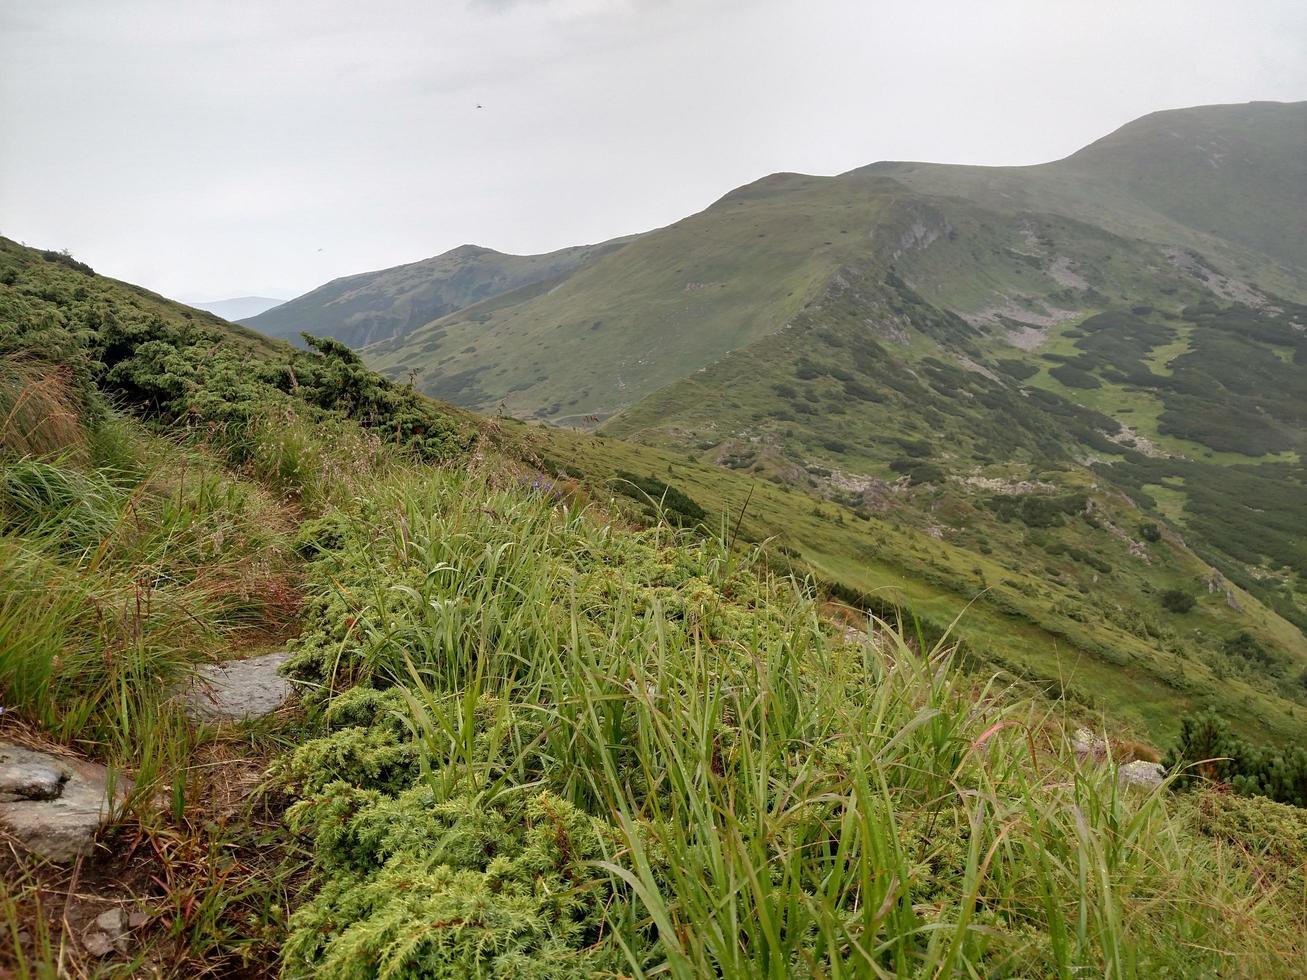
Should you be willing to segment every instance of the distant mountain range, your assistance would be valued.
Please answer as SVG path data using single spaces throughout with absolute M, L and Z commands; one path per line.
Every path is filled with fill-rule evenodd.
M 435 257 L 397 267 L 338 279 L 266 312 L 243 317 L 249 325 L 272 337 L 295 340 L 302 331 L 331 336 L 357 348 L 376 341 L 401 337 L 431 321 L 494 297 L 509 297 L 516 302 L 550 288 L 593 260 L 621 248 L 629 239 L 619 239 L 605 244 L 569 248 L 542 255 L 514 256 L 467 244 Z
M 205 302 L 190 303 L 193 307 L 207 311 L 233 322 L 261 314 L 284 303 L 285 299 L 255 296 L 244 296 Z
M 700 213 L 643 235 L 539 256 L 509 256 L 469 246 L 411 265 L 336 281 L 246 323 L 277 337 L 308 329 L 360 347 L 369 364 L 456 404 L 631 438 L 870 508 L 893 509 L 944 537 L 974 537 L 997 486 L 1059 488 L 1104 483 L 1179 532 L 1212 564 L 1302 627 L 1307 626 L 1307 167 L 1307 103 L 1254 103 L 1163 111 L 1138 119 L 1063 160 L 1024 168 L 881 162 L 830 178 L 781 172 L 736 189 Z M 1041 532 L 1022 547 L 1086 550 L 1084 540 L 1054 540 Z

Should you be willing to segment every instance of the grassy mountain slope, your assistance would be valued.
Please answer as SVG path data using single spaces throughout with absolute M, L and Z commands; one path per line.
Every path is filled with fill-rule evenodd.
M 246 318 L 246 324 L 268 335 L 295 340 L 303 330 L 337 339 L 353 347 L 402 336 L 424 323 L 491 297 L 533 284 L 559 282 L 595 259 L 622 247 L 626 238 L 596 245 L 573 247 L 542 255 L 510 255 L 468 244 L 428 259 L 392 268 L 341 278 L 256 316 Z
M 998 211 L 1027 210 L 1051 212 L 1093 223 L 1120 235 L 1194 249 L 1226 267 L 1226 272 L 1299 301 L 1306 300 L 1307 234 L 1307 172 L 1303 150 L 1307 142 L 1307 102 L 1209 106 L 1154 113 L 1134 121 L 1063 160 L 1029 167 L 985 167 L 916 163 L 878 163 L 854 172 L 889 175 L 924 193 L 961 197 Z
M 370 348 L 368 361 L 395 377 L 412 372 L 422 390 L 473 407 L 584 425 L 591 415 L 602 419 L 728 353 L 781 330 L 797 312 L 846 274 L 900 263 L 914 288 L 937 306 L 975 321 L 1015 320 L 1019 325 L 1038 326 L 1122 304 L 1150 303 L 1182 279 L 1225 301 L 1262 302 L 1266 294 L 1307 302 L 1302 166 L 1307 152 L 1307 104 L 1203 107 L 1146 116 L 1061 162 L 1022 168 L 959 167 L 929 164 L 878 164 L 832 178 L 777 174 L 733 192 L 703 212 L 654 232 L 546 293 L 496 301 L 495 309 L 450 315 Z
M 954 631 L 978 658 L 1093 717 L 1104 712 L 1120 730 L 1162 745 L 1174 736 L 1182 716 L 1206 707 L 1215 708 L 1241 730 L 1275 740 L 1299 738 L 1307 723 L 1307 643 L 1298 629 L 1243 589 L 1224 579 L 1186 545 L 1186 539 L 1160 524 L 1155 541 L 1141 528 L 1154 522 L 1125 495 L 1085 471 L 991 469 L 940 485 L 912 485 L 893 474 L 861 484 L 819 465 L 806 472 L 764 445 L 741 443 L 730 458 L 573 433 L 532 427 L 523 438 L 546 472 L 577 474 L 627 494 L 633 478 L 671 486 L 703 509 L 712 527 L 736 527 L 743 541 L 770 540 L 773 561 L 812 573 L 857 605 L 908 610 L 941 631 L 958 619 Z M 1173 589 L 1194 597 L 1195 607 L 1181 614 L 1168 610 L 1160 599 Z M 1255 640 L 1248 647 L 1232 647 L 1230 640 L 1246 634 Z M 824 484 L 828 498 L 813 501 Z
M 1179 305 L 1202 294 L 1179 283 L 1163 299 L 1180 308 L 1135 307 L 1035 327 L 999 316 L 989 332 L 948 348 L 875 339 L 865 323 L 920 320 L 929 330 L 942 314 L 914 293 L 899 290 L 901 315 L 866 299 L 870 291 L 840 286 L 805 313 L 782 337 L 736 353 L 614 417 L 603 430 L 619 436 L 693 450 L 700 458 L 720 460 L 803 485 L 809 472 L 824 469 L 818 492 L 885 497 L 883 487 L 905 482 L 934 485 L 986 502 L 986 481 L 1040 481 L 1064 489 L 1093 478 L 1126 493 L 1151 519 L 1168 523 L 1225 576 L 1251 590 L 1300 627 L 1307 626 L 1307 539 L 1303 534 L 1304 365 L 1307 361 L 1307 310 L 1287 303 L 1265 310 L 1206 302 Z M 1009 346 L 1019 336 L 1030 350 Z
M 1050 167 L 1121 187 L 1130 197 L 1182 224 L 1273 257 L 1290 266 L 1302 268 L 1307 250 L 1307 163 L 1301 151 L 1307 140 L 1307 103 L 1267 103 L 1215 106 L 1155 113 L 1135 121 Z
M 141 287 L 99 275 L 67 254 L 50 250 L 36 250 L 0 236 L 0 286 L 6 287 L 4 299 L 10 321 L 19 321 L 24 317 L 23 304 L 31 304 L 31 316 L 38 316 L 56 323 L 67 323 L 72 307 L 131 320 L 183 323 L 198 329 L 217 331 L 227 343 L 260 354 L 268 354 L 283 349 L 283 345 L 252 329 L 226 321 L 218 316 L 165 298 Z
M 953 569 L 980 561 L 985 583 L 1006 575 L 1025 617 L 1052 635 L 1119 630 L 1135 636 L 1150 684 L 1170 685 L 1177 672 L 1169 654 L 1197 657 L 1214 673 L 1195 689 L 1220 689 L 1230 674 L 1243 676 L 1290 717 L 1303 701 L 1303 630 L 1307 625 L 1307 517 L 1303 508 L 1307 310 L 1296 303 L 1307 287 L 1300 251 L 1304 104 L 1186 109 L 1145 117 L 1063 161 L 1020 169 L 884 163 L 829 179 L 780 173 L 735 191 L 703 212 L 645 236 L 547 292 L 498 297 L 364 352 L 376 367 L 458 403 L 586 427 L 748 473 L 877 515 L 939 540 Z M 1185 557 L 1166 570 L 1139 535 L 1146 525 Z M 1082 635 L 1075 648 L 1109 664 L 1123 641 Z M 1161 603 L 1197 599 L 1216 619 L 1190 625 Z M 1043 509 L 1087 494 L 1084 514 L 1039 525 Z M 1038 656 L 1045 679 L 1056 660 L 1042 642 Z M 838 564 L 857 579 L 851 544 Z M 956 577 L 946 590 L 954 603 L 967 592 Z M 1259 653 L 1239 645 L 1249 623 Z M 1043 588 L 1022 578 L 1030 570 L 1054 583 Z M 1149 723 L 1175 726 L 1158 710 Z
M 605 416 L 735 349 L 779 330 L 828 279 L 892 203 L 895 185 L 885 180 L 867 180 L 836 187 L 823 178 L 780 173 L 734 192 L 700 214 L 643 236 L 546 293 L 478 315 L 455 314 L 429 324 L 398 340 L 376 344 L 365 355 L 370 363 L 395 376 L 414 370 L 419 388 L 435 396 L 486 410 L 503 403 L 511 414 L 532 414 L 580 423 L 586 415 Z
M 127 804 L 74 867 L 56 868 L 13 850 L 0 868 L 0 969 L 18 975 L 418 976 L 847 977 L 914 975 L 1293 976 L 1307 949 L 1303 911 L 1304 811 L 1207 789 L 1186 767 L 1228 743 L 1191 737 L 1178 745 L 1170 784 L 1148 791 L 1122 785 L 1117 766 L 1141 748 L 1115 738 L 1103 758 L 1078 757 L 1063 729 L 1063 707 L 1007 687 L 974 659 L 846 610 L 837 621 L 815 594 L 740 541 L 641 519 L 636 501 L 605 501 L 599 485 L 553 482 L 518 458 L 521 438 L 571 439 L 579 450 L 650 466 L 655 450 L 465 418 L 365 370 L 341 344 L 242 346 L 174 304 L 143 313 L 144 296 L 63 262 L 5 247 L 0 265 L 0 523 L 0 737 L 101 759 L 137 782 Z M 301 704 L 270 719 L 220 729 L 190 724 L 169 692 L 190 667 L 289 640 Z M 126 911 L 130 943 L 98 952 L 86 943 L 91 923 L 108 911 Z M 1307 753 L 1277 755 L 1279 770 L 1307 775 Z M 58 423 L 33 445 L 32 416 Z M 766 487 L 767 508 L 800 495 Z

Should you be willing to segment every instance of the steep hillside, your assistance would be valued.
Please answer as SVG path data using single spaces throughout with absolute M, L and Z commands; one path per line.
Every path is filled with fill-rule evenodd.
M 1032 215 L 1015 222 L 962 202 L 932 199 L 910 191 L 899 182 L 870 174 L 828 178 L 779 173 L 733 192 L 703 212 L 647 235 L 543 294 L 525 297 L 503 296 L 420 327 L 406 336 L 368 346 L 364 358 L 393 377 L 412 377 L 421 391 L 471 407 L 539 417 L 561 424 L 590 425 L 735 351 L 775 336 L 826 293 L 856 278 L 868 301 L 882 306 L 891 298 L 879 280 L 897 263 L 912 261 L 950 297 L 950 310 L 981 317 L 1015 306 L 1039 319 L 1064 306 L 1085 310 L 1102 301 L 1100 294 L 1067 287 L 1087 276 L 1104 289 L 1152 292 L 1160 275 L 1179 283 L 1186 278 L 1153 248 L 1065 218 Z M 1067 257 L 1045 270 L 1025 252 L 1033 224 L 1057 223 Z M 977 331 L 946 315 L 933 327 L 923 327 L 928 343 L 966 343 Z M 871 334 L 902 332 L 916 337 L 920 325 L 900 317 L 895 323 L 868 322 Z M 1075 255 L 1077 272 L 1062 268 Z
M 1307 104 L 1203 107 L 1152 114 L 1061 161 L 1033 167 L 996 169 L 888 162 L 830 178 L 779 173 L 734 191 L 699 214 L 645 235 L 551 289 L 504 293 L 364 350 L 369 363 L 432 394 L 473 407 L 601 431 L 730 468 L 881 517 L 943 543 L 950 567 L 997 565 L 1027 619 L 1053 635 L 1113 623 L 1135 640 L 1081 638 L 1072 644 L 1089 653 L 1143 642 L 1146 673 L 1172 683 L 1160 630 L 1215 672 L 1207 687 L 1236 672 L 1288 706 L 1304 697 L 1307 611 L 1307 514 L 1301 489 L 1307 479 L 1307 255 L 1303 250 Z M 1086 515 L 1040 525 L 1020 518 L 1084 494 Z M 1178 549 L 1179 563 L 1165 572 L 1139 528 Z M 1260 652 L 1239 660 L 1239 635 L 1254 622 Z M 877 589 L 842 557 L 825 565 Z M 1033 568 L 1052 585 L 1023 582 Z M 1197 612 L 1165 609 L 1194 599 Z M 889 563 L 902 568 L 904 542 Z
M 213 331 L 233 345 L 263 353 L 270 353 L 284 349 L 283 345 L 254 330 L 227 321 L 216 315 L 168 299 L 141 287 L 96 274 L 92 268 L 63 252 L 34 249 L 0 236 L 0 287 L 6 287 L 0 298 L 4 301 L 7 318 L 12 322 L 21 322 L 26 314 L 68 325 L 81 319 L 78 310 L 94 317 L 98 324 L 103 318 L 115 321 L 165 321 Z
M 1031 324 L 1030 310 L 995 311 L 974 327 L 951 320 L 891 273 L 892 297 L 883 299 L 884 284 L 847 277 L 801 315 L 782 336 L 746 348 L 634 405 L 604 425 L 604 432 L 692 452 L 696 458 L 738 467 L 837 499 L 858 498 L 870 507 L 892 506 L 901 519 L 929 522 L 944 537 L 966 539 L 994 521 L 993 487 L 1032 482 L 1050 493 L 1097 481 L 1127 495 L 1148 519 L 1171 527 L 1210 564 L 1302 628 L 1307 628 L 1307 547 L 1303 453 L 1307 448 L 1307 309 L 1286 302 L 1260 309 L 1199 299 L 1205 290 L 1191 282 L 1156 280 L 1164 307 L 1140 305 Z M 1026 562 L 1032 540 L 998 552 L 1013 568 Z M 962 338 L 938 345 L 922 336 L 950 322 Z M 934 486 L 936 492 L 907 507 L 899 490 L 906 486 Z M 939 497 L 959 501 L 963 509 L 954 509 L 941 507 Z M 1091 591 L 1110 588 L 1107 575 Z
M 1158 112 L 1135 121 L 1048 168 L 1119 187 L 1133 199 L 1183 225 L 1265 254 L 1301 270 L 1307 255 L 1307 159 L 1302 151 L 1307 142 L 1307 102 L 1287 104 L 1265 102 Z
M 406 265 L 338 279 L 257 316 L 247 318 L 248 325 L 268 335 L 294 340 L 304 331 L 337 339 L 353 347 L 403 336 L 422 324 L 494 296 L 528 287 L 548 289 L 596 259 L 625 245 L 627 238 L 601 244 L 569 248 L 542 255 L 510 255 L 472 245 L 464 245 L 438 256 Z
M 421 389 L 467 406 L 590 425 L 733 351 L 782 330 L 801 309 L 849 276 L 894 266 L 930 303 L 974 321 L 1037 327 L 1115 306 L 1157 302 L 1186 282 L 1205 297 L 1262 304 L 1267 295 L 1307 302 L 1303 160 L 1307 158 L 1307 103 L 1209 107 L 1160 113 L 1136 121 L 1065 160 L 1033 167 L 993 168 L 886 162 L 831 178 L 779 173 L 733 192 L 701 213 L 649 234 L 545 294 L 501 295 L 489 307 L 449 315 L 369 348 L 368 360 L 394 376 L 413 376 Z
M 0 253 L 0 832 L 0 972 L 22 976 L 540 977 L 717 977 L 1294 975 L 1307 952 L 1302 892 L 1307 805 L 1307 751 L 1247 743 L 1210 714 L 1188 719 L 1159 766 L 1147 743 L 1068 730 L 1097 709 L 1075 698 L 1072 683 L 1138 693 L 1137 717 L 1174 704 L 1205 683 L 1207 667 L 1175 653 L 1174 694 L 1160 698 L 1130 643 L 1048 685 L 1019 671 L 1031 628 L 1013 606 L 1007 644 L 1017 657 L 1000 671 L 926 623 L 897 625 L 865 615 L 877 600 L 847 591 L 838 605 L 811 589 L 779 546 L 749 543 L 764 512 L 813 552 L 859 539 L 858 563 L 910 540 L 887 521 L 860 538 L 839 532 L 854 513 L 768 485 L 757 494 L 758 512 L 706 529 L 707 508 L 645 474 L 607 483 L 550 477 L 521 459 L 545 447 L 585 466 L 625 465 L 681 478 L 671 455 L 576 433 L 468 418 L 372 373 L 340 342 L 266 346 L 78 266 L 5 244 Z M 216 722 L 185 694 L 197 675 L 241 670 L 264 653 L 284 662 L 275 713 Z M 1012 516 L 1060 533 L 1070 521 L 1118 520 L 1124 505 L 1032 507 L 1021 501 Z M 1218 694 L 1270 728 L 1300 719 L 1238 676 Z M 51 812 L 65 813 L 78 792 L 77 855 L 48 853 Z M 1192 574 L 1182 544 L 1162 536 L 1147 553 L 1167 575 Z M 912 570 L 943 582 L 957 571 L 921 534 Z M 748 482 L 723 466 L 692 465 L 733 501 Z M 94 760 L 117 806 L 95 821 Z M 1219 608 L 1205 608 L 1189 623 L 1216 624 Z M 1003 596 L 1038 584 L 1034 571 Z
M 937 635 L 948 629 L 982 662 L 1088 716 L 1106 712 L 1119 729 L 1162 744 L 1174 736 L 1183 718 L 1206 706 L 1215 709 L 1239 730 L 1277 741 L 1298 738 L 1307 701 L 1307 642 L 1297 628 L 1211 568 L 1187 546 L 1185 539 L 1140 511 L 1128 496 L 1083 470 L 992 468 L 940 484 L 912 482 L 936 463 L 906 455 L 917 447 L 911 440 L 894 448 L 912 463 L 910 474 L 871 478 L 813 463 L 806 469 L 764 444 L 739 441 L 726 453 L 694 453 L 532 425 L 521 430 L 528 457 L 564 484 L 569 475 L 586 477 L 652 507 L 661 500 L 673 520 L 702 521 L 748 542 L 766 542 L 772 563 L 814 576 L 856 608 L 908 611 Z M 1191 597 L 1193 606 L 1176 613 L 1162 601 L 1172 591 Z
M 482 313 L 458 313 L 433 322 L 400 339 L 373 345 L 365 355 L 369 362 L 395 376 L 414 371 L 421 390 L 458 403 L 488 409 L 504 403 L 507 411 L 581 423 L 589 414 L 604 417 L 735 349 L 775 332 L 837 271 L 844 255 L 854 251 L 892 203 L 895 187 L 889 180 L 867 180 L 837 187 L 824 178 L 780 173 L 732 193 L 700 214 L 643 236 L 619 252 L 602 259 L 548 293 Z

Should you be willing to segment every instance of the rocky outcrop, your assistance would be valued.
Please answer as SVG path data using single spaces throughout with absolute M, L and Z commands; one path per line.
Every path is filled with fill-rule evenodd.
M 1158 763 L 1140 760 L 1121 763 L 1117 768 L 1117 779 L 1120 786 L 1131 786 L 1152 790 L 1162 785 L 1166 776 L 1166 769 Z M 1110 763 L 1112 752 L 1108 741 L 1087 728 L 1079 728 L 1071 740 L 1073 750 L 1078 758 L 1104 764 Z
M 0 828 L 26 850 L 57 862 L 70 862 L 90 849 L 95 833 L 130 790 L 130 781 L 119 777 L 114 784 L 115 801 L 110 799 L 109 772 L 105 767 L 84 761 L 67 759 L 7 742 L 0 742 Z

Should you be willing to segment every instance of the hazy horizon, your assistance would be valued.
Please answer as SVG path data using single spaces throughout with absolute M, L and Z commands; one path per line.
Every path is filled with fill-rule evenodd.
M 833 174 L 887 158 L 982 164 L 1031 164 L 1059 158 L 1148 112 L 1200 104 L 1307 98 L 1307 64 L 1300 52 L 1307 10 L 1290 3 L 1084 3 L 908 4 L 815 0 L 799 14 L 779 0 L 703 3 L 686 0 L 477 0 L 432 6 L 407 0 L 360 8 L 344 2 L 174 5 L 163 0 L 45 4 L 21 0 L 0 10 L 0 110 L 6 122 L 0 165 L 0 233 L 44 247 L 68 249 L 103 273 L 194 301 L 246 296 L 293 297 L 336 277 L 421 259 L 467 242 L 514 253 L 542 252 L 659 227 L 701 209 L 731 189 L 774 171 Z

